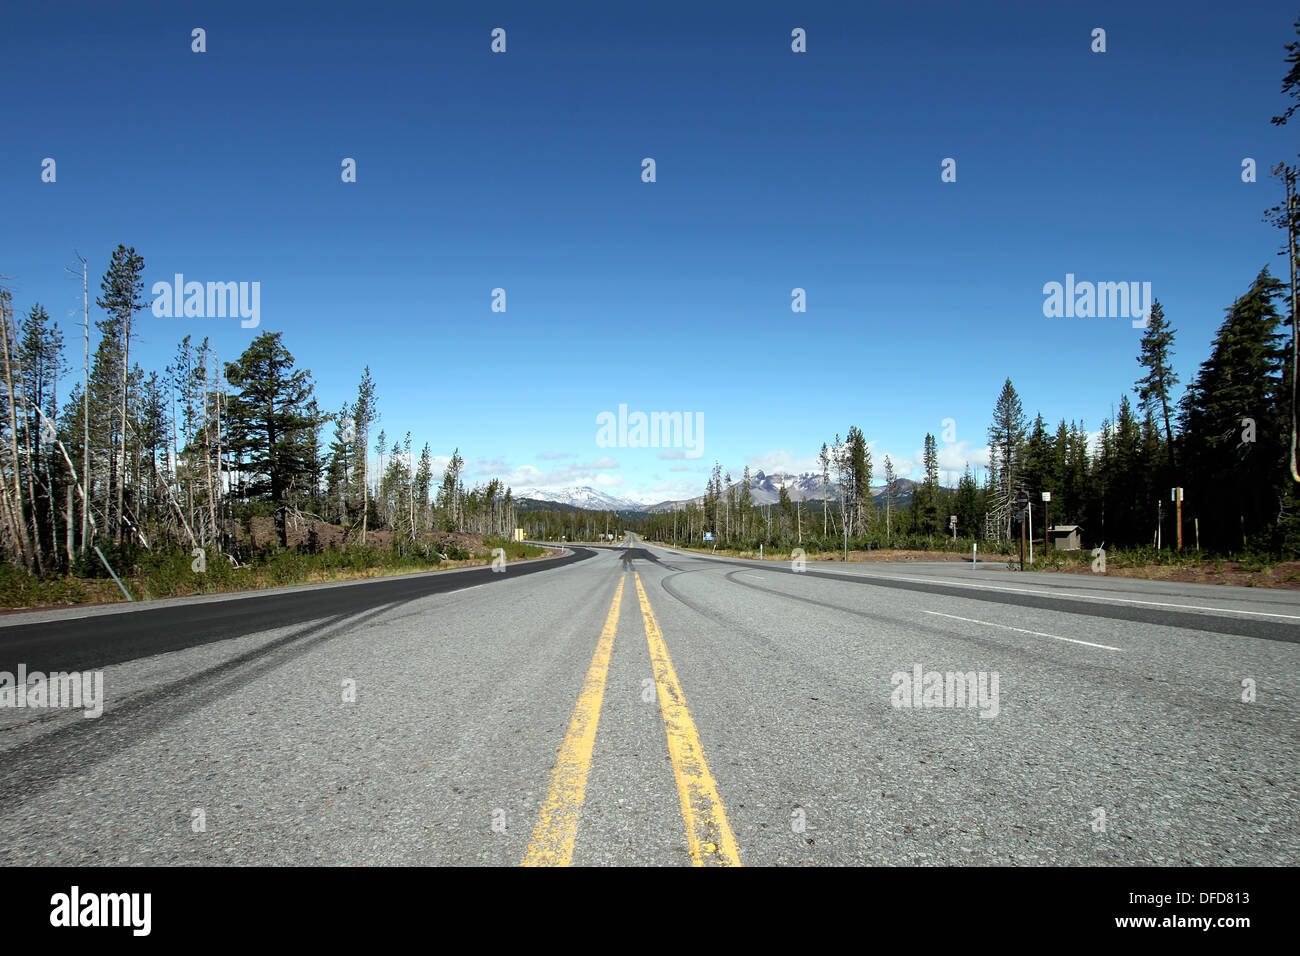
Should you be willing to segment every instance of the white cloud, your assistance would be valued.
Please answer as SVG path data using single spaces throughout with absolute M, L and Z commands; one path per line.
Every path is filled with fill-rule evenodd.
M 989 447 L 971 447 L 975 444 L 969 440 L 947 444 L 939 444 L 938 449 L 939 466 L 941 470 L 952 470 L 959 474 L 964 471 L 968 462 L 973 470 L 977 467 L 987 468 L 989 461 Z
M 529 464 L 511 467 L 500 461 L 492 462 L 503 467 L 491 472 L 491 476 L 500 478 L 510 488 L 534 488 L 550 491 L 556 491 L 577 486 L 587 486 L 621 496 L 633 496 L 626 488 L 626 480 L 622 475 L 610 474 L 610 470 L 619 468 L 618 462 L 608 457 L 592 462 L 558 467 L 547 471 Z
M 810 457 L 799 458 L 789 451 L 782 448 L 759 454 L 748 456 L 745 462 L 755 471 L 760 470 L 767 474 L 788 473 L 792 474 L 819 473 L 822 467 L 816 453 Z
M 697 480 L 684 480 L 672 482 L 662 482 L 646 487 L 638 497 L 650 504 L 668 500 L 682 500 L 694 498 L 702 494 L 704 490 L 702 481 Z

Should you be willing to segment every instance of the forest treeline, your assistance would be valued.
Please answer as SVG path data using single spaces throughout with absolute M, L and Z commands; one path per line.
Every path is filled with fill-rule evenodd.
M 459 451 L 438 471 L 427 443 L 415 454 L 410 433 L 397 440 L 380 429 L 375 383 L 366 367 L 353 400 L 328 414 L 318 407 L 309 370 L 300 369 L 278 333 L 263 332 L 233 361 L 220 363 L 208 342 L 184 338 L 166 369 L 149 372 L 129 365 L 132 317 L 140 308 L 143 262 L 133 249 L 119 246 L 101 283 L 99 337 L 93 353 L 86 336 L 82 376 L 69 375 L 63 332 L 38 303 L 15 322 L 9 293 L 0 290 L 0 475 L 0 523 L 6 560 L 34 575 L 95 575 L 101 561 L 143 550 L 212 548 L 238 562 L 250 560 L 250 519 L 273 517 L 281 548 L 287 546 L 289 529 L 311 519 L 345 527 L 350 541 L 364 545 L 369 532 L 388 531 L 394 549 L 415 548 L 433 531 L 509 536 L 518 524 L 534 539 L 590 540 L 629 529 L 663 541 L 699 542 L 708 534 L 723 547 L 832 549 L 935 546 L 951 535 L 950 516 L 955 516 L 959 541 L 1007 542 L 1014 534 L 1012 501 L 1023 488 L 1035 504 L 1037 534 L 1043 535 L 1042 491 L 1052 492 L 1048 514 L 1053 525 L 1080 524 L 1088 546 L 1174 545 L 1178 536 L 1170 489 L 1183 487 L 1183 542 L 1222 554 L 1255 552 L 1294 557 L 1300 544 L 1300 513 L 1290 472 L 1292 363 L 1282 333 L 1285 286 L 1265 269 L 1227 312 L 1206 359 L 1180 399 L 1175 400 L 1174 328 L 1156 300 L 1138 350 L 1139 377 L 1091 439 L 1083 419 L 1047 424 L 1040 413 L 1029 421 L 1014 385 L 1005 380 L 991 412 L 989 468 L 979 483 L 968 466 L 954 489 L 942 486 L 935 435 L 924 435 L 923 473 L 905 505 L 890 456 L 878 463 L 886 485 L 872 493 L 876 468 L 865 431 L 856 425 L 821 446 L 822 500 L 793 501 L 784 487 L 776 504 L 754 505 L 748 468 L 736 482 L 716 464 L 702 499 L 654 516 L 541 510 L 518 516 L 511 490 L 497 479 L 466 488 Z M 59 385 L 74 379 L 61 402 Z
M 380 429 L 376 388 L 367 365 L 354 398 L 332 413 L 319 408 L 310 371 L 299 367 L 277 331 L 259 334 L 234 361 L 221 362 L 206 338 L 197 343 L 187 335 L 164 370 L 147 371 L 131 361 L 135 315 L 143 309 L 143 258 L 132 248 L 118 246 L 100 284 L 97 344 L 92 352 L 86 260 L 80 260 L 85 321 L 80 369 L 65 356 L 65 335 L 39 302 L 15 319 L 11 292 L 0 288 L 0 544 L 7 562 L 40 577 L 69 573 L 90 577 L 143 551 L 213 549 L 236 564 L 252 559 L 252 519 L 271 516 L 281 548 L 288 546 L 289 531 L 313 520 L 345 527 L 349 541 L 364 546 L 371 531 L 389 531 L 394 550 L 424 546 L 424 538 L 435 531 L 509 536 L 515 523 L 512 492 L 497 479 L 467 488 L 458 448 L 437 475 L 428 443 L 415 455 L 410 432 L 399 440 Z M 61 399 L 60 384 L 71 383 Z
M 1082 418 L 1049 425 L 1039 413 L 1030 422 L 1014 384 L 1007 378 L 993 406 L 988 434 L 989 468 L 978 482 L 968 464 L 955 488 L 941 486 L 938 445 L 933 434 L 925 434 L 922 475 L 905 506 L 893 462 L 887 454 L 876 467 L 865 432 L 856 426 L 822 446 L 819 497 L 794 501 L 784 486 L 776 504 L 754 505 L 748 467 L 737 482 L 715 464 L 703 498 L 642 518 L 603 513 L 525 515 L 522 523 L 540 535 L 630 529 L 656 540 L 698 545 L 708 535 L 722 547 L 833 550 L 849 548 L 936 547 L 951 535 L 950 519 L 955 516 L 958 539 L 968 548 L 972 540 L 1003 544 L 1019 535 L 1013 500 L 1023 488 L 1033 501 L 1036 536 L 1043 538 L 1044 492 L 1052 494 L 1045 513 L 1053 525 L 1080 525 L 1089 547 L 1175 546 L 1178 539 L 1172 489 L 1182 487 L 1184 546 L 1225 554 L 1255 552 L 1295 558 L 1300 547 L 1300 504 L 1289 464 L 1293 440 L 1291 415 L 1292 349 L 1286 346 L 1280 305 L 1287 287 L 1264 270 L 1230 308 L 1211 345 L 1210 354 L 1180 398 L 1173 364 L 1175 332 L 1159 301 L 1154 302 L 1138 351 L 1139 377 L 1092 437 Z M 885 487 L 872 489 L 872 474 L 883 474 Z

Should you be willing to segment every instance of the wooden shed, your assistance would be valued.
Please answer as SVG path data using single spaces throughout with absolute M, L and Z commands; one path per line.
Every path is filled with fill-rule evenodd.
M 1053 548 L 1068 551 L 1082 550 L 1082 526 L 1076 525 L 1059 525 L 1051 527 L 1050 532 Z

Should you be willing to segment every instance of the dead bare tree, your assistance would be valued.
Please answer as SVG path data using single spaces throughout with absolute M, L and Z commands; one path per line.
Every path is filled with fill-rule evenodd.
M 11 296 L 7 289 L 0 289 L 0 358 L 3 362 L 6 392 L 5 396 L 9 432 L 10 462 L 12 470 L 12 498 L 6 502 L 19 561 L 26 568 L 40 570 L 39 558 L 36 554 L 26 520 L 22 487 L 22 461 L 19 453 L 17 411 L 20 396 L 14 385 L 14 369 L 18 359 L 12 324 Z

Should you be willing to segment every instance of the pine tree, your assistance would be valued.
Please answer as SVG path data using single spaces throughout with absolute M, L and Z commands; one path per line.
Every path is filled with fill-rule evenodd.
M 431 517 L 428 512 L 433 470 L 430 445 L 426 442 L 422 450 L 419 463 L 414 479 L 416 497 L 419 504 L 420 513 L 419 518 L 419 529 L 424 530 L 431 530 Z
M 0 468 L 0 503 L 8 533 L 8 550 L 14 565 L 37 573 L 41 571 L 40 556 L 28 520 L 26 499 L 31 490 L 24 490 L 24 456 L 19 447 L 23 442 L 19 418 L 24 402 L 22 391 L 22 373 L 17 345 L 17 334 L 13 319 L 11 295 L 7 289 L 0 289 L 0 409 L 0 437 L 7 438 L 9 459 L 4 468 Z
M 360 543 L 365 544 L 370 506 L 369 495 L 368 446 L 371 425 L 378 420 L 378 413 L 375 402 L 375 389 L 368 364 L 358 387 L 358 396 L 352 408 L 356 439 L 354 445 L 356 452 L 356 459 L 353 465 L 353 473 L 360 486 L 362 516 L 361 520 Z
M 1181 429 L 1184 434 L 1183 470 L 1188 476 L 1188 501 L 1201 519 L 1201 540 L 1218 549 L 1248 548 L 1251 536 L 1264 535 L 1272 545 L 1277 516 L 1288 507 L 1277 480 L 1288 451 L 1289 435 L 1279 409 L 1284 388 L 1284 357 L 1277 328 L 1282 319 L 1273 304 L 1284 286 L 1264 268 L 1246 294 L 1233 303 L 1214 340 L 1210 357 L 1202 364 L 1181 405 Z
M 1036 417 L 1024 446 L 1024 463 L 1022 468 L 1020 484 L 1030 492 L 1032 498 L 1044 490 L 1051 490 L 1054 484 L 1052 471 L 1053 457 L 1053 449 L 1051 440 L 1046 430 L 1044 420 L 1040 412 Z
M 17 351 L 22 371 L 22 392 L 25 403 L 21 419 L 28 456 L 28 482 L 37 552 L 46 554 L 55 562 L 57 553 L 57 511 L 59 499 L 56 477 L 59 471 L 58 454 L 46 436 L 53 438 L 44 422 L 54 423 L 58 416 L 57 384 L 66 367 L 62 352 L 63 336 L 57 323 L 52 323 L 46 310 L 38 302 L 28 312 L 23 323 Z
M 991 459 L 991 466 L 996 463 L 999 482 L 995 511 L 999 519 L 999 538 L 1004 524 L 1009 521 L 1012 503 L 1020 484 L 1020 473 L 1023 462 L 1023 445 L 1025 437 L 1025 420 L 1021 402 L 1009 378 L 1005 382 L 995 407 L 988 435 Z
M 823 493 L 823 539 L 828 536 L 828 510 L 830 494 L 830 463 L 831 457 L 827 444 L 823 441 L 818 459 L 821 465 Z
M 276 528 L 281 547 L 287 547 L 287 512 L 294 503 L 294 492 L 307 487 L 312 466 L 304 433 L 317 429 L 319 423 L 311 416 L 310 405 L 313 389 L 309 371 L 295 368 L 295 359 L 281 343 L 281 332 L 260 334 L 235 362 L 226 364 L 226 374 L 231 386 L 239 390 L 231 398 L 229 413 L 230 449 L 239 455 L 253 478 L 245 492 L 251 497 L 261 497 L 275 506 Z
M 980 524 L 980 498 L 977 486 L 968 463 L 958 484 L 954 508 L 958 523 L 958 528 L 974 537 Z
M 450 532 L 462 531 L 459 496 L 461 491 L 460 473 L 465 461 L 459 455 L 457 447 L 444 470 L 442 482 L 438 495 L 437 506 L 441 513 L 441 529 Z
M 884 477 L 885 483 L 884 496 L 886 515 L 886 546 L 892 546 L 892 516 L 897 507 L 898 492 L 896 471 L 890 456 L 886 454 L 884 460 Z
M 927 432 L 924 442 L 923 463 L 924 475 L 919 513 L 922 528 L 926 534 L 932 534 L 939 530 L 940 514 L 940 491 L 937 446 L 934 436 Z
M 1281 179 L 1284 186 L 1284 202 L 1266 211 L 1266 220 L 1287 233 L 1286 248 L 1282 254 L 1287 255 L 1290 274 L 1290 310 L 1291 342 L 1283 389 L 1289 401 L 1289 448 L 1288 473 L 1293 482 L 1300 483 L 1300 354 L 1300 226 L 1300 196 L 1297 192 L 1297 167 L 1280 161 L 1272 170 L 1273 175 Z M 1287 55 L 1284 62 L 1290 66 L 1282 81 L 1282 93 L 1295 101 L 1280 115 L 1272 116 L 1273 125 L 1286 125 L 1300 105 L 1300 39 L 1284 44 Z M 1296 34 L 1300 37 L 1300 18 L 1292 24 Z
M 1066 524 L 1070 514 L 1069 509 L 1070 491 L 1068 487 L 1068 463 L 1070 431 L 1063 417 L 1059 423 L 1051 444 L 1051 484 L 1043 490 L 1051 491 L 1053 496 L 1051 512 L 1057 516 L 1059 523 Z
M 96 305 L 110 316 L 109 323 L 99 326 L 106 336 L 111 333 L 115 341 L 110 346 L 113 363 L 120 374 L 116 398 L 120 411 L 118 429 L 119 446 L 117 452 L 119 473 L 117 477 L 115 519 L 112 523 L 114 542 L 120 544 L 125 521 L 124 500 L 127 471 L 127 410 L 129 398 L 128 375 L 133 314 L 148 307 L 148 302 L 142 299 L 145 261 L 132 249 L 120 244 L 112 255 L 109 267 L 101 282 L 102 295 L 96 299 Z
M 778 491 L 778 513 L 784 521 L 778 533 L 781 541 L 776 543 L 782 543 L 790 537 L 790 533 L 798 526 L 798 516 L 787 486 L 783 482 Z
M 749 528 L 752 506 L 751 477 L 750 469 L 748 465 L 744 469 L 738 503 L 739 507 L 740 537 L 742 541 L 746 540 Z
M 1062 483 L 1065 490 L 1066 503 L 1062 513 L 1062 523 L 1074 523 L 1087 525 L 1090 502 L 1090 472 L 1089 437 L 1084 422 L 1072 423 L 1066 454 L 1066 471 Z M 1096 529 L 1087 528 L 1090 532 Z
M 856 426 L 850 426 L 844 445 L 845 471 L 848 484 L 848 504 L 852 522 L 852 534 L 864 534 L 873 514 L 870 486 L 872 470 L 872 460 L 864 435 Z
M 335 523 L 346 525 L 350 523 L 349 497 L 351 484 L 350 469 L 354 454 L 354 428 L 351 417 L 350 405 L 345 401 L 339 412 L 331 417 L 334 425 L 334 435 L 329 450 L 329 458 L 326 470 L 326 492 L 327 510 Z
M 1175 467 L 1173 434 L 1171 423 L 1172 390 L 1179 381 L 1171 363 L 1174 334 L 1172 327 L 1167 323 L 1161 304 L 1156 299 L 1152 305 L 1147 327 L 1141 341 L 1138 362 L 1147 372 L 1137 382 L 1134 389 L 1139 398 L 1138 409 L 1144 413 L 1150 411 L 1159 416 L 1164 426 L 1165 446 L 1170 472 Z

